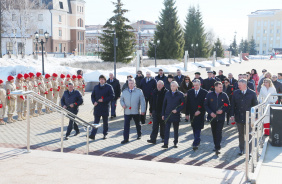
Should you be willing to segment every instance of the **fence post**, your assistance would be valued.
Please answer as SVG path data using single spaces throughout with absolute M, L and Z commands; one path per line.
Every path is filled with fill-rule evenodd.
M 27 152 L 30 153 L 30 95 L 27 95 Z
M 246 129 L 245 136 L 245 176 L 246 182 L 249 181 L 249 111 L 246 111 L 246 120 L 245 131 Z
M 89 152 L 89 126 L 87 126 L 87 133 L 86 131 L 87 135 L 87 141 L 86 148 L 87 146 L 86 150 L 86 153 L 88 156 Z
M 61 152 L 63 152 L 63 138 L 64 130 L 63 132 L 64 126 L 64 115 L 62 112 L 61 117 Z

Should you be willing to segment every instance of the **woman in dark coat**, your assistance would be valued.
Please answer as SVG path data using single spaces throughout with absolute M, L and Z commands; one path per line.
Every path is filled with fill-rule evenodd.
M 139 88 L 140 88 L 141 80 L 144 79 L 144 74 L 143 76 L 142 71 L 139 70 L 137 73 L 136 77 L 135 78 L 136 87 Z
M 188 90 L 192 89 L 193 85 L 193 84 L 189 76 L 185 76 L 182 82 L 181 83 L 179 90 L 183 93 L 185 97 L 185 102 L 187 98 L 187 94 Z M 182 111 L 183 114 L 187 113 L 186 112 L 186 107 L 185 105 Z M 186 120 L 185 118 L 185 122 L 188 122 L 187 118 Z

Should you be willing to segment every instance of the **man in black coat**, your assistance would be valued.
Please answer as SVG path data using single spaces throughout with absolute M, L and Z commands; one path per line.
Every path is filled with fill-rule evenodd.
M 106 139 L 107 134 L 108 130 L 108 123 L 109 109 L 110 103 L 114 98 L 115 96 L 114 91 L 112 86 L 108 84 L 106 84 L 106 78 L 104 75 L 100 75 L 99 78 L 99 84 L 95 86 L 92 92 L 91 97 L 92 102 L 94 106 L 94 124 L 99 124 L 101 116 L 103 120 L 103 135 L 104 135 L 103 139 Z M 95 140 L 96 132 L 97 134 L 97 129 L 93 129 L 89 138 Z
M 110 102 L 111 112 L 111 118 L 117 117 L 116 116 L 116 110 L 117 100 L 120 98 L 121 90 L 120 84 L 118 78 L 117 80 L 111 72 L 109 75 L 109 79 L 107 80 L 107 84 L 110 84 L 112 87 L 114 91 L 115 96 L 113 100 Z
M 163 71 L 163 69 L 159 69 L 159 73 L 155 78 L 155 80 L 158 82 L 160 80 L 164 81 L 163 82 L 167 81 L 167 77 L 165 75 Z
M 247 87 L 247 80 L 243 79 L 238 80 L 238 85 L 239 89 L 234 91 L 231 104 L 231 109 L 230 113 L 231 117 L 231 122 L 234 122 L 234 115 L 235 117 L 235 121 L 238 129 L 239 137 L 239 146 L 240 150 L 239 155 L 243 155 L 245 142 L 244 139 L 244 133 L 246 122 L 246 111 L 251 111 L 251 108 L 257 105 L 258 103 L 255 91 L 251 90 Z M 251 125 L 249 125 L 249 129 L 251 132 Z M 251 140 L 251 135 L 250 138 Z M 251 150 L 251 145 L 250 148 Z
M 165 120 L 165 137 L 164 144 L 161 148 L 168 148 L 168 140 L 169 140 L 171 124 L 173 124 L 174 132 L 174 148 L 177 148 L 178 138 L 178 134 L 180 118 L 181 114 L 180 114 L 184 106 L 184 102 L 185 100 L 184 94 L 178 90 L 178 84 L 176 81 L 172 81 L 171 84 L 171 89 L 170 91 L 166 93 L 163 103 L 162 112 L 162 120 Z
M 213 74 L 212 78 L 217 81 L 221 81 L 222 82 L 220 78 L 216 77 L 216 71 L 213 71 Z
M 180 69 L 177 69 L 177 74 L 174 78 L 174 79 L 178 84 L 180 86 L 184 78 L 184 74 L 183 76 Z
M 171 83 L 174 79 L 173 75 L 168 75 L 167 79 L 164 83 L 166 89 L 170 90 L 170 85 Z
M 223 88 L 223 92 L 225 92 L 228 96 L 230 102 L 231 102 L 234 90 L 233 86 L 231 85 L 230 84 L 229 78 L 228 80 L 227 77 L 224 81 Z M 230 112 L 231 108 L 229 108 L 229 110 L 226 114 L 227 118 L 226 116 L 227 121 L 227 125 L 229 125 L 230 117 Z
M 190 89 L 187 93 L 186 110 L 186 119 L 188 119 L 190 114 L 190 119 L 191 125 L 193 129 L 194 140 L 193 143 L 193 150 L 197 150 L 201 140 L 200 137 L 201 131 L 204 127 L 205 117 L 205 112 L 204 104 L 205 98 L 208 93 L 206 90 L 201 88 L 201 82 L 199 79 L 195 79 L 193 82 L 194 89 Z
M 222 131 L 225 120 L 225 113 L 228 112 L 230 105 L 229 99 L 226 93 L 222 92 L 223 90 L 223 86 L 221 82 L 217 81 L 215 84 L 215 91 L 213 92 L 208 93 L 205 100 L 204 105 L 205 108 L 208 113 L 208 115 L 212 118 L 210 122 L 211 124 L 212 133 L 215 147 L 214 152 L 215 150 L 216 154 L 220 154 L 219 150 L 221 149 L 221 145 L 220 145 L 222 138 Z
M 247 87 L 252 90 L 255 91 L 255 84 L 251 82 L 247 79 L 247 74 L 243 74 L 242 77 L 243 79 L 247 80 Z
M 236 90 L 239 89 L 238 84 L 238 82 L 239 80 L 243 79 L 243 74 L 239 74 L 238 76 L 238 80 L 233 86 L 235 91 Z
M 162 82 L 161 80 L 157 82 L 157 90 L 156 88 L 153 92 L 153 100 L 152 107 L 153 117 L 153 121 L 152 132 L 150 136 L 150 140 L 147 140 L 148 143 L 156 144 L 156 139 L 158 134 L 159 126 L 160 128 L 160 135 L 162 139 L 162 143 L 164 140 L 165 128 L 165 124 L 163 119 L 162 121 L 162 111 L 163 103 L 165 95 L 168 91 L 164 86 L 163 80 Z
M 206 72 L 208 73 L 208 78 L 203 80 L 203 83 L 202 88 L 208 91 L 209 92 L 214 91 L 214 85 L 216 81 L 216 80 L 212 78 L 213 74 L 213 72 L 211 71 Z
M 231 85 L 234 87 L 234 86 L 237 82 L 236 78 L 235 80 L 232 73 L 230 73 L 229 72 L 228 77 L 230 84 Z
M 277 94 L 278 93 L 282 93 L 282 84 L 276 79 L 278 79 L 277 75 L 273 75 L 272 78 L 273 85 L 275 86 Z M 278 97 L 278 103 L 279 105 L 281 101 L 281 97 Z
M 61 99 L 61 103 L 62 107 L 66 109 L 72 113 L 76 115 L 77 115 L 79 108 L 79 106 L 83 103 L 83 99 L 81 93 L 77 90 L 74 89 L 73 83 L 69 82 L 71 83 L 68 83 L 68 90 L 65 91 Z M 68 140 L 68 136 L 69 136 L 73 128 L 73 126 L 76 132 L 74 135 L 75 136 L 79 134 L 80 132 L 78 127 L 76 123 L 71 119 L 70 118 L 69 123 L 67 130 L 65 139 Z
M 146 114 L 147 108 L 149 102 L 149 112 L 151 116 L 152 114 L 152 98 L 153 90 L 156 89 L 156 80 L 152 77 L 150 72 L 146 72 L 146 78 L 142 79 L 141 83 L 140 88 L 143 92 L 145 99 L 146 104 L 146 108 L 145 115 L 141 115 L 140 119 L 142 124 L 145 124 Z
M 143 78 L 144 80 L 144 75 L 143 75 L 141 70 L 140 69 L 137 73 L 137 76 L 135 77 L 136 87 L 139 88 L 140 88 L 141 82 Z
M 202 86 L 203 84 L 203 79 L 200 77 L 201 73 L 199 72 L 195 72 L 195 76 L 194 80 L 197 79 L 199 79 L 201 83 Z
M 219 70 L 219 75 L 216 77 L 219 78 L 221 82 L 225 81 L 223 80 L 226 79 L 226 76 L 223 75 L 223 70 Z

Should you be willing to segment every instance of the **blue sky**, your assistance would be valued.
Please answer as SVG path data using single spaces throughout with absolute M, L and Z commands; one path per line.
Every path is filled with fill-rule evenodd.
M 176 0 L 176 4 L 178 12 L 178 17 L 180 22 L 184 27 L 184 22 L 190 5 L 199 5 L 202 13 L 205 26 L 207 30 L 212 29 L 216 37 L 219 37 L 225 44 L 229 44 L 233 39 L 235 30 L 237 33 L 237 39 L 238 43 L 242 38 L 247 38 L 248 28 L 248 19 L 247 15 L 254 11 L 261 9 L 278 9 L 282 8 L 281 0 L 267 0 L 269 1 L 261 0 L 262 1 L 254 0 Z M 163 9 L 163 0 L 122 0 L 124 7 L 130 11 L 125 15 L 130 21 L 145 20 L 153 22 L 157 21 L 160 14 L 161 9 Z M 112 2 L 117 0 L 86 0 L 86 24 L 99 24 L 103 25 L 113 14 L 114 7 Z

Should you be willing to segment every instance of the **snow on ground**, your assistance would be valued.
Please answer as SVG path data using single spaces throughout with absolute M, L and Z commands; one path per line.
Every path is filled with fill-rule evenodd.
M 23 59 L 10 58 L 12 59 L 0 59 L 0 79 L 4 79 L 5 82 L 9 74 L 14 76 L 20 73 L 27 73 L 32 72 L 34 73 L 42 71 L 42 65 L 41 59 L 36 60 L 31 57 L 27 57 Z M 60 65 L 63 63 L 69 62 L 69 63 L 78 61 L 83 62 L 94 61 L 103 62 L 96 57 L 90 56 L 75 56 L 67 58 L 58 58 L 49 56 L 45 61 L 45 73 L 53 74 L 52 73 L 62 74 L 60 73 L 69 74 L 76 74 L 76 71 L 81 68 L 74 68 Z M 184 62 L 179 62 L 181 63 L 170 65 L 158 65 L 158 67 L 153 66 L 145 67 L 140 68 L 144 75 L 148 71 L 152 72 L 152 76 L 156 75 L 155 73 L 161 68 L 167 73 L 176 73 L 177 69 L 179 69 L 184 72 Z M 98 81 L 99 76 L 102 74 L 106 76 L 114 72 L 112 68 L 111 70 L 84 70 L 84 78 L 86 82 L 93 82 Z M 117 69 L 117 78 L 122 82 L 126 82 L 126 76 L 129 75 L 136 76 L 136 68 L 129 65 L 125 67 Z M 212 61 L 203 61 L 201 62 L 195 62 L 197 63 L 189 62 L 188 65 L 188 72 L 194 71 L 198 70 L 199 67 L 203 68 L 208 67 L 213 67 Z M 219 60 L 215 63 L 216 67 L 223 65 L 229 64 L 229 58 L 225 59 Z M 232 59 L 232 63 L 239 62 L 239 58 Z

